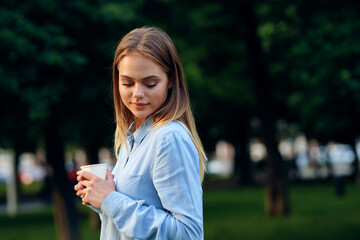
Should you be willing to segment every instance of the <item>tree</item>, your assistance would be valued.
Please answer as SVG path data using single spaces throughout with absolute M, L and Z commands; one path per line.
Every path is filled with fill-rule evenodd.
M 268 213 L 272 216 L 285 215 L 289 214 L 290 210 L 287 185 L 287 177 L 283 161 L 278 149 L 277 145 L 275 125 L 275 118 L 273 110 L 275 106 L 269 92 L 272 88 L 271 80 L 268 75 L 268 66 L 261 47 L 261 42 L 257 34 L 258 25 L 254 11 L 250 1 L 244 1 L 241 6 L 242 14 L 247 25 L 247 31 L 248 57 L 252 71 L 254 75 L 254 86 L 257 99 L 257 104 L 259 111 L 259 115 L 262 122 L 262 128 L 263 136 L 268 153 L 268 176 L 266 181 L 267 209 Z
M 1 129 L 6 135 L 2 134 L 0 142 L 11 146 L 21 142 L 33 149 L 40 143 L 46 145 L 47 159 L 54 170 L 53 181 L 55 213 L 59 239 L 79 239 L 76 209 L 73 201 L 74 197 L 73 186 L 69 183 L 64 165 L 64 144 L 83 145 L 94 152 L 99 149 L 101 145 L 110 143 L 113 130 L 111 126 L 112 116 L 111 108 L 106 105 L 111 98 L 110 88 L 111 84 L 111 77 L 106 73 L 111 65 L 112 54 L 122 30 L 127 31 L 125 26 L 136 19 L 134 12 L 137 3 L 121 2 L 123 3 L 95 1 L 91 3 L 80 1 L 27 1 L 20 5 L 9 1 L 3 4 L 0 13 L 2 18 L 0 36 L 2 42 L 1 53 L 8 58 L 2 58 L 0 63 L 1 87 L 0 91 L 5 93 L 0 99 L 17 105 L 2 105 L 6 115 L 2 119 L 6 124 L 2 125 Z M 30 141 L 23 141 L 28 134 L 31 136 Z
M 259 29 L 259 33 L 263 40 L 263 44 L 269 57 L 271 78 L 276 79 L 274 83 L 279 94 L 275 98 L 282 111 L 280 117 L 294 122 L 298 122 L 302 131 L 310 138 L 314 138 L 325 144 L 330 141 L 341 142 L 353 145 L 360 131 L 359 123 L 359 95 L 360 91 L 359 70 L 359 65 L 356 60 L 359 56 L 360 51 L 357 43 L 359 39 L 359 4 L 353 1 L 328 1 L 324 2 L 302 1 L 284 2 L 269 1 L 259 4 L 258 15 L 261 19 L 262 23 Z

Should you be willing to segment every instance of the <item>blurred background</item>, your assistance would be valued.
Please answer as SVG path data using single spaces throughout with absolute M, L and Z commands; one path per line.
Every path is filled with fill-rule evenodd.
M 0 4 L 0 231 L 2 240 L 29 239 L 99 239 L 99 218 L 77 199 L 73 190 L 79 165 L 104 162 L 114 165 L 113 136 L 115 130 L 111 72 L 114 51 L 120 38 L 134 28 L 146 25 L 161 27 L 169 34 L 177 47 L 187 80 L 199 133 L 209 158 L 207 174 L 204 181 L 204 219 L 205 239 L 358 239 L 360 234 L 360 179 L 359 175 L 360 129 L 360 7 L 359 1 L 259 0 L 249 1 L 213 0 L 144 0 L 122 1 L 92 0 L 3 0 Z

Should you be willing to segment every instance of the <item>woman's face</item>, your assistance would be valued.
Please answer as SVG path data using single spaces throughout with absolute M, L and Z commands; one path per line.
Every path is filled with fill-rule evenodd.
M 124 104 L 131 112 L 134 116 L 136 127 L 137 129 L 146 119 L 146 118 L 160 108 L 160 106 L 166 101 L 169 85 L 169 81 L 167 75 L 158 64 L 145 57 L 139 53 L 133 53 L 135 54 L 128 55 L 122 58 L 118 66 L 119 76 L 119 90 L 121 99 Z

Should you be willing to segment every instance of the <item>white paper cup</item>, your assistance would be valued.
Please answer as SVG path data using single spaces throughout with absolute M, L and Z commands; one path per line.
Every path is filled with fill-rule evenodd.
M 107 163 L 104 163 L 100 164 L 94 164 L 81 166 L 80 169 L 86 171 L 90 172 L 101 178 L 105 180 L 106 178 L 106 172 L 108 167 Z M 90 208 L 96 212 L 101 214 L 102 212 L 101 210 L 90 205 L 86 205 Z
M 103 163 L 99 164 L 94 164 L 81 166 L 80 169 L 86 171 L 90 172 L 101 178 L 105 180 L 106 178 L 106 172 L 108 167 L 107 163 Z

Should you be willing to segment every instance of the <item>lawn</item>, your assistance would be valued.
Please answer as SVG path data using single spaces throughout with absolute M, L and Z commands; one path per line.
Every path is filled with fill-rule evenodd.
M 341 198 L 335 197 L 333 186 L 329 184 L 319 184 L 312 184 L 292 185 L 290 191 L 292 212 L 289 217 L 271 218 L 264 214 L 263 191 L 262 187 L 253 187 L 204 191 L 204 218 L 205 240 L 211 240 L 242 239 L 246 240 L 277 239 L 275 240 L 289 239 L 293 240 L 322 239 L 330 240 L 341 239 L 348 240 L 359 239 L 360 233 L 360 188 L 352 184 L 347 184 L 345 196 Z M 5 214 L 0 215 L 0 240 L 12 240 L 23 239 L 30 240 L 55 239 L 56 235 L 51 206 L 40 210 L 27 211 L 14 218 L 9 218 Z M 79 205 L 81 234 L 84 240 L 94 240 L 99 238 L 99 231 L 89 228 L 87 216 L 88 209 Z
M 319 184 L 313 185 L 308 184 L 292 186 L 290 195 L 292 212 L 289 217 L 271 218 L 264 214 L 263 192 L 263 188 L 251 188 L 205 192 L 204 199 L 204 215 L 205 239 L 238 239 L 247 240 L 270 239 L 283 240 L 281 239 L 302 240 L 325 239 L 327 240 L 344 239 L 348 240 L 359 239 L 360 233 L 360 188 L 354 185 L 348 184 L 346 188 L 346 195 L 341 198 L 336 197 L 334 193 L 334 187 L 330 184 Z

